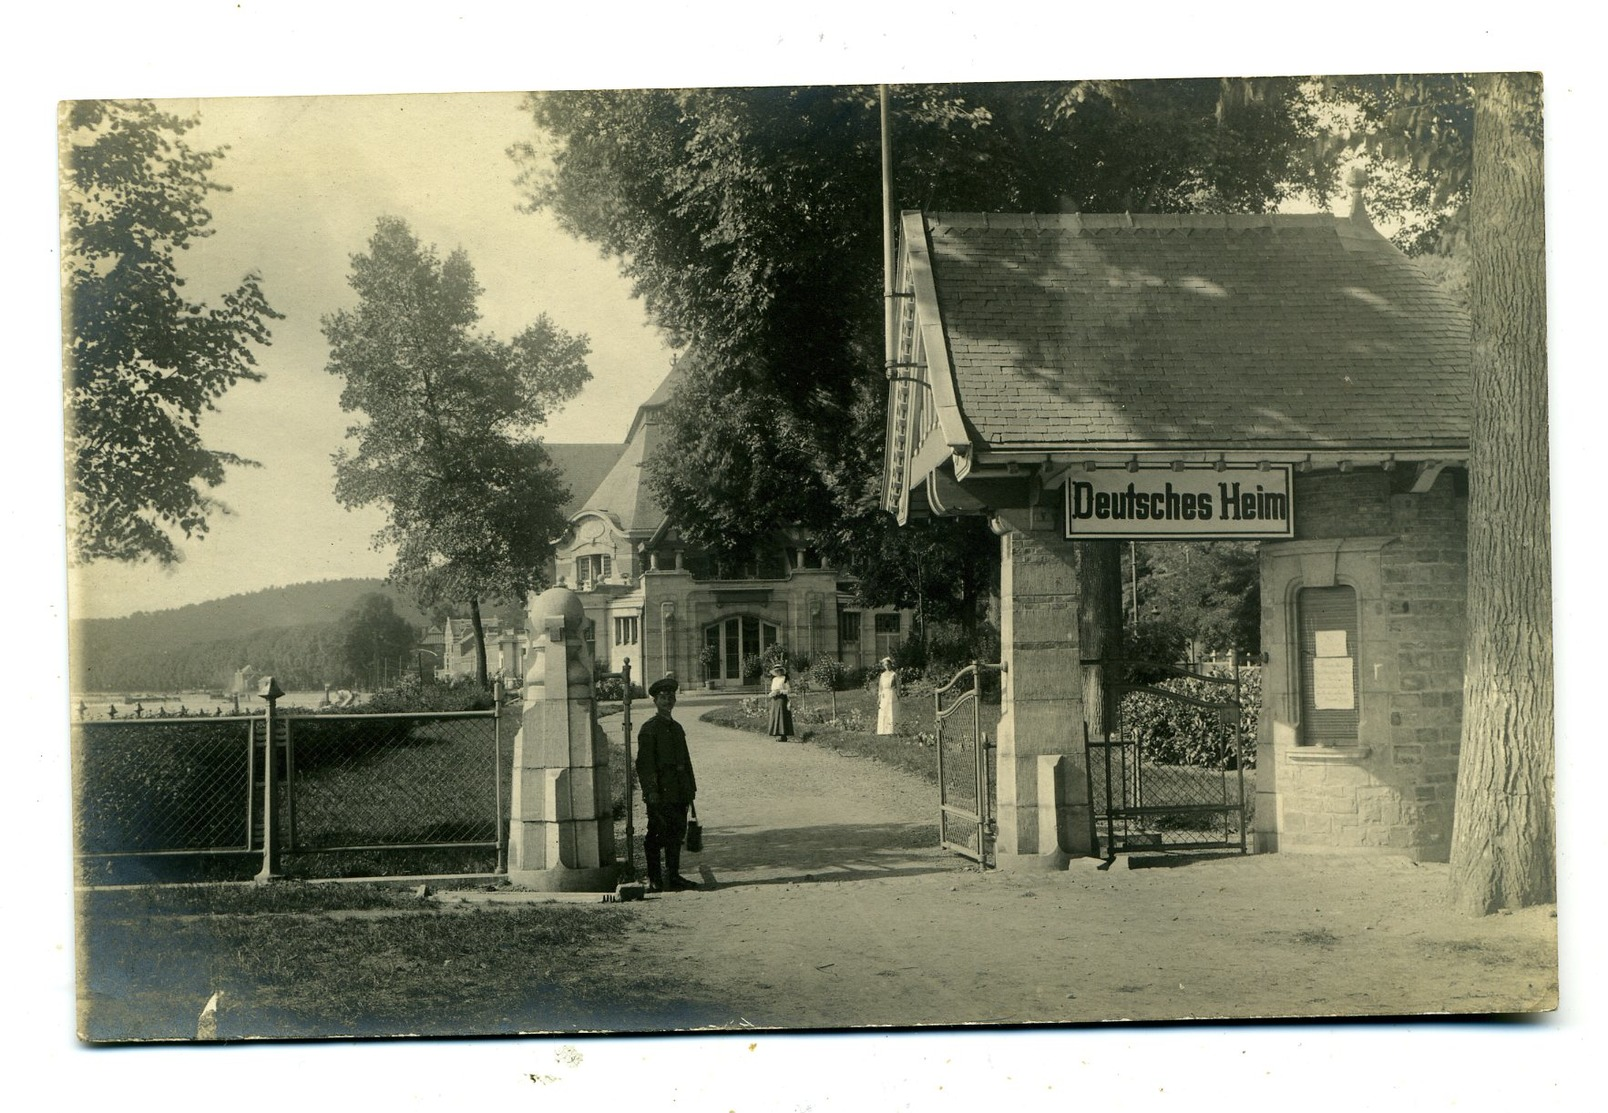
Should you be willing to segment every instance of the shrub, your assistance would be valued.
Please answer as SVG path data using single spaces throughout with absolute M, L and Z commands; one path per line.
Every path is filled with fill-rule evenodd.
M 438 712 L 488 710 L 494 705 L 493 694 L 471 677 L 456 677 L 441 681 L 421 682 L 416 675 L 408 674 L 395 686 L 379 691 L 358 710 L 367 713 Z M 330 709 L 330 713 L 340 713 L 340 709 Z
M 625 694 L 624 682 L 619 676 L 599 678 L 595 683 L 595 698 L 601 702 L 622 702 Z M 632 700 L 637 701 L 647 699 L 645 689 L 640 683 L 633 681 L 631 686 Z
M 814 663 L 809 672 L 810 678 L 815 685 L 825 690 L 838 691 L 846 671 L 841 662 L 831 658 L 822 658 Z
M 706 643 L 700 648 L 697 658 L 703 680 L 707 681 L 713 679 L 719 663 L 719 652 L 717 647 Z
M 762 658 L 756 654 L 749 654 L 742 659 L 742 679 L 744 683 L 749 684 L 756 683 L 766 667 Z
M 926 652 L 925 671 L 930 676 L 946 680 L 972 661 L 991 663 L 999 661 L 1000 645 L 998 632 L 992 626 L 985 624 L 972 629 L 955 622 L 938 622 L 930 624 L 926 633 Z
M 1124 697 L 1121 711 L 1125 732 L 1138 740 L 1147 760 L 1158 764 L 1189 765 L 1220 769 L 1234 768 L 1232 716 L 1225 721 L 1221 712 L 1180 703 L 1150 693 L 1134 692 Z M 1255 767 L 1255 740 L 1261 700 L 1261 669 L 1252 667 L 1240 670 L 1242 704 L 1240 714 L 1244 767 Z M 1170 678 L 1157 681 L 1155 687 L 1205 700 L 1220 701 L 1232 692 L 1223 686 L 1186 678 Z

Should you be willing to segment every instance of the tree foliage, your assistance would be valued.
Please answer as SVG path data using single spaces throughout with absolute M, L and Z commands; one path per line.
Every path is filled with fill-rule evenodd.
M 713 548 L 747 546 L 781 525 L 801 524 L 834 562 L 859 576 L 874 601 L 892 601 L 899 586 L 874 565 L 917 558 L 900 547 L 932 540 L 887 536 L 876 507 L 886 389 L 881 373 L 881 203 L 878 107 L 874 88 L 825 87 L 543 93 L 527 102 L 543 138 L 515 149 L 531 207 L 551 210 L 565 228 L 616 257 L 658 325 L 694 352 L 688 377 L 669 413 L 667 446 L 651 476 L 654 491 L 688 537 Z M 901 206 L 972 211 L 1057 211 L 1065 197 L 1084 211 L 1260 211 L 1289 193 L 1328 180 L 1312 166 L 1313 108 L 1293 82 L 1284 92 L 1213 80 L 901 87 L 894 96 L 895 184 Z M 956 534 L 951 544 L 975 547 L 975 538 Z
M 479 286 L 466 254 L 460 249 L 442 260 L 398 218 L 380 218 L 367 253 L 353 256 L 350 282 L 359 304 L 325 317 L 324 330 L 332 351 L 327 370 L 344 381 L 340 405 L 363 418 L 347 430 L 353 446 L 335 454 L 337 500 L 350 507 L 378 504 L 387 509 L 388 523 L 376 536 L 376 547 L 396 546 L 391 579 L 410 588 L 422 609 L 446 601 L 467 602 L 480 636 L 479 600 L 516 598 L 543 586 L 552 540 L 562 532 L 568 492 L 535 431 L 552 409 L 574 395 L 588 378 L 586 338 L 569 335 L 544 315 L 508 342 L 477 331 Z M 478 648 L 484 680 L 483 640 Z
M 1247 656 L 1260 653 L 1260 575 L 1256 543 L 1228 541 L 1182 543 L 1153 542 L 1133 547 L 1138 563 L 1137 574 L 1130 568 L 1124 582 L 1125 614 L 1139 613 L 1136 645 L 1159 654 L 1165 664 L 1191 644 L 1209 653 L 1237 651 Z M 1137 583 L 1138 607 L 1134 607 L 1133 590 Z
M 1392 239 L 1410 255 L 1459 256 L 1468 243 L 1473 164 L 1473 78 L 1466 74 L 1399 74 L 1326 78 L 1321 83 L 1328 120 L 1319 133 L 1319 147 L 1330 159 L 1361 156 L 1370 170 L 1369 209 L 1376 217 L 1401 224 Z
M 364 595 L 343 617 L 339 625 L 339 636 L 342 653 L 343 675 L 366 681 L 368 688 L 378 688 L 383 677 L 409 658 L 418 638 L 418 631 L 396 612 L 393 601 L 381 592 Z
M 269 343 L 268 321 L 282 316 L 270 307 L 253 273 L 211 307 L 186 296 L 178 259 L 195 241 L 212 234 L 206 197 L 225 188 L 210 177 L 224 150 L 195 151 L 182 138 L 199 120 L 177 117 L 146 101 L 81 101 L 66 106 L 62 125 L 64 354 L 70 555 L 74 562 L 155 560 L 168 565 L 182 558 L 174 537 L 197 538 L 207 533 L 210 516 L 227 509 L 204 492 L 223 483 L 226 466 L 249 463 L 232 453 L 206 448 L 199 435 L 200 419 L 235 382 L 259 379 L 252 346 Z

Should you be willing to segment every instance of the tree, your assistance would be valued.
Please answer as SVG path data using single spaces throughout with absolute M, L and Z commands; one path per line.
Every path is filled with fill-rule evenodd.
M 1400 223 L 1392 238 L 1408 255 L 1446 258 L 1460 255 L 1469 238 L 1474 118 L 1470 76 L 1450 73 L 1355 76 L 1321 79 L 1322 113 L 1326 118 L 1317 146 L 1331 159 L 1362 155 L 1370 174 L 1368 205 L 1373 216 Z
M 1152 644 L 1165 644 L 1173 637 L 1211 651 L 1236 651 L 1250 655 L 1260 652 L 1260 576 L 1256 543 L 1225 541 L 1185 543 L 1153 542 L 1134 548 L 1140 567 L 1124 586 L 1124 592 L 1131 592 L 1133 579 L 1137 579 L 1141 627 L 1148 627 L 1147 636 Z M 1131 616 L 1134 601 L 1130 593 L 1124 603 Z
M 1461 747 L 1451 848 L 1451 895 L 1457 907 L 1473 915 L 1556 900 L 1549 492 L 1547 414 L 1542 112 L 1539 74 L 1480 74 L 1474 85 L 1475 138 L 1472 198 L 1473 408 L 1469 470 L 1468 646 Z
M 882 375 L 879 132 L 875 89 L 830 87 L 534 93 L 527 103 L 547 141 L 516 147 L 531 207 L 550 209 L 565 228 L 617 257 L 657 324 L 695 353 L 681 405 L 669 409 L 667 448 L 650 478 L 655 492 L 688 537 L 707 546 L 745 547 L 780 525 L 803 525 L 839 565 L 864 575 L 866 556 L 879 550 L 873 521 L 886 391 Z M 1056 212 L 1065 196 L 1086 209 L 1154 211 L 1263 209 L 1300 183 L 1323 180 L 1310 170 L 1311 114 L 1297 96 L 1240 95 L 1216 80 L 909 87 L 896 96 L 896 191 L 909 207 Z
M 396 613 L 393 601 L 387 596 L 377 592 L 364 595 L 343 617 L 341 624 L 341 641 L 347 675 L 368 678 L 370 690 L 380 688 L 388 664 L 402 662 L 410 656 L 417 639 L 417 631 Z
M 223 483 L 226 466 L 250 463 L 231 453 L 207 448 L 199 436 L 200 418 L 235 382 L 260 380 L 251 346 L 269 343 L 268 320 L 282 317 L 269 306 L 253 273 L 214 307 L 185 298 L 178 260 L 194 241 L 212 234 L 206 196 L 227 189 L 209 177 L 223 150 L 194 151 L 182 137 L 200 121 L 164 113 L 149 101 L 80 101 L 67 105 L 62 126 L 64 356 L 70 557 L 76 564 L 102 559 L 170 565 L 182 558 L 174 537 L 199 538 L 208 532 L 210 516 L 228 509 L 204 492 Z
M 1466 292 L 1473 324 L 1469 496 L 1469 550 L 1463 719 L 1451 848 L 1452 903 L 1469 914 L 1551 901 L 1556 896 L 1549 494 L 1546 398 L 1543 143 L 1540 78 L 1533 74 L 1446 74 L 1331 80 L 1329 87 L 1362 100 L 1369 126 L 1341 138 L 1340 146 L 1368 153 L 1405 170 L 1419 183 L 1414 198 L 1433 214 L 1407 249 L 1454 253 L 1466 242 L 1470 258 Z
M 399 218 L 380 218 L 366 254 L 353 255 L 350 281 L 359 305 L 324 318 L 324 333 L 332 348 L 328 371 L 344 380 L 341 407 L 364 417 L 347 431 L 356 446 L 336 453 L 336 497 L 349 508 L 377 503 L 387 508 L 388 524 L 375 536 L 376 547 L 397 546 L 390 578 L 409 589 L 423 610 L 448 600 L 467 602 L 476 635 L 479 680 L 488 683 L 480 600 L 511 600 L 544 586 L 552 539 L 561 534 L 568 491 L 535 432 L 552 408 L 573 396 L 588 379 L 586 338 L 569 335 L 543 315 L 509 342 L 477 332 L 479 284 L 462 249 L 441 260 Z

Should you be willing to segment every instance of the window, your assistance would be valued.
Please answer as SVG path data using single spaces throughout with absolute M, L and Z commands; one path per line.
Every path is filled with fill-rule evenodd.
M 591 554 L 575 558 L 577 586 L 606 581 L 612 573 L 612 557 L 607 554 Z
M 1357 657 L 1358 618 L 1355 590 L 1348 586 L 1301 589 L 1297 597 L 1301 700 L 1301 741 L 1303 745 L 1331 746 L 1351 746 L 1358 742 Z
M 859 645 L 861 638 L 861 625 L 862 615 L 860 611 L 839 611 L 839 641 L 841 646 L 846 647 Z
M 614 644 L 619 645 L 635 645 L 638 639 L 638 616 L 629 616 L 627 617 L 615 617 L 614 622 Z
M 764 622 L 753 616 L 736 616 L 705 628 L 705 644 L 714 648 L 718 656 L 718 663 L 712 675 L 735 681 L 743 680 L 742 665 L 745 658 L 762 654 L 764 650 L 779 641 L 779 630 L 776 625 Z
M 901 641 L 901 615 L 897 613 L 879 613 L 874 616 L 875 652 L 877 657 L 895 656 Z

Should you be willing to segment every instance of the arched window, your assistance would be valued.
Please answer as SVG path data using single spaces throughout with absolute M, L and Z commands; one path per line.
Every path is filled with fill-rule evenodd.
M 1355 589 L 1349 586 L 1300 589 L 1297 600 L 1300 647 L 1301 741 L 1303 745 L 1350 746 L 1358 742 L 1357 657 L 1358 612 Z

